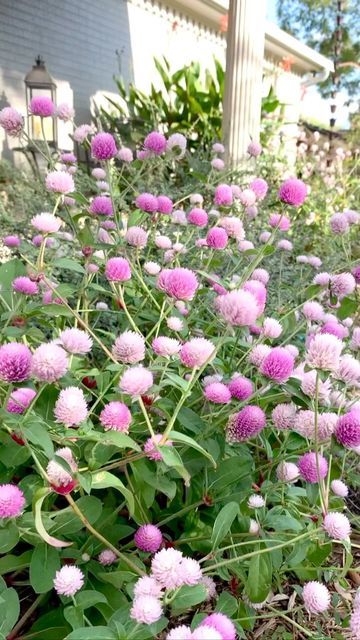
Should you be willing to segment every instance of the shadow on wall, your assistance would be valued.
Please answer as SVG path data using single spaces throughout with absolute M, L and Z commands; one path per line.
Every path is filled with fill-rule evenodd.
M 90 103 L 93 96 L 103 92 L 110 93 L 114 90 L 113 76 L 119 74 L 119 66 L 126 80 L 132 79 L 132 56 L 129 27 L 127 0 L 64 0 L 60 3 L 56 0 L 10 0 L 0 0 L 0 49 L 1 107 L 11 105 L 25 115 L 26 103 L 24 77 L 34 63 L 35 58 L 39 53 L 44 58 L 47 68 L 57 84 L 57 103 L 70 101 L 72 92 L 74 105 L 77 125 L 91 120 Z M 18 141 L 8 140 L 0 132 L 0 154 L 12 160 L 11 148 L 18 145 Z

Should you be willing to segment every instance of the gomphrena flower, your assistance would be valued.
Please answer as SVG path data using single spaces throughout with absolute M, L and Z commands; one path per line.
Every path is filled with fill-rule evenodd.
M 257 201 L 257 197 L 253 190 L 249 188 L 245 189 L 239 193 L 239 199 L 242 205 L 247 208 L 248 207 L 255 205 L 256 199 Z
M 257 157 L 261 154 L 262 150 L 262 147 L 260 143 L 256 141 L 251 141 L 248 146 L 247 149 L 248 154 L 253 157 Z
M 265 376 L 270 379 L 280 383 L 287 381 L 294 369 L 294 359 L 290 353 L 283 347 L 274 347 L 264 359 L 260 367 L 260 372 Z
M 200 208 L 196 207 L 192 209 L 191 209 L 189 213 L 188 214 L 187 219 L 189 223 L 199 227 L 205 227 L 208 223 L 208 215 L 206 211 Z
M 335 436 L 339 443 L 348 448 L 358 447 L 360 444 L 360 410 L 352 409 L 338 419 L 335 429 Z
M 330 281 L 330 285 L 331 293 L 339 299 L 341 300 L 344 297 L 354 292 L 356 287 L 356 282 L 354 277 L 351 273 L 345 272 L 331 276 Z
M 267 292 L 266 288 L 263 283 L 258 280 L 251 279 L 244 283 L 242 289 L 252 294 L 256 300 L 258 309 L 258 315 L 260 315 L 264 312 L 266 303 L 267 296 Z
M 132 162 L 134 157 L 131 149 L 127 147 L 122 147 L 118 150 L 117 154 L 117 158 L 122 161 L 126 163 L 130 163 Z
M 125 371 L 120 380 L 119 385 L 121 391 L 133 397 L 138 397 L 146 394 L 153 384 L 153 377 L 152 372 L 142 366 L 136 366 L 130 368 Z
M 93 133 L 93 127 L 90 125 L 86 124 L 82 124 L 77 127 L 74 131 L 73 136 L 75 141 L 79 143 L 83 143 L 87 138 L 89 134 Z
M 91 171 L 91 175 L 97 180 L 102 180 L 106 179 L 106 171 L 100 167 L 96 167 Z
M 209 576 L 202 576 L 199 582 L 199 584 L 203 585 L 205 588 L 207 592 L 207 600 L 211 600 L 217 596 L 216 585 L 214 579 Z
M 264 412 L 259 406 L 249 405 L 244 407 L 237 413 L 231 416 L 226 427 L 226 438 L 228 442 L 233 443 L 243 442 L 259 434 L 265 426 L 266 422 L 266 417 Z
M 155 525 L 151 524 L 146 524 L 139 527 L 134 536 L 134 540 L 136 547 L 145 552 L 154 553 L 158 551 L 161 546 L 163 541 L 163 537 L 161 532 L 159 528 Z
M 301 475 L 303 479 L 310 483 L 318 483 L 320 475 L 320 479 L 327 477 L 328 465 L 327 461 L 321 454 L 317 454 L 314 452 L 308 452 L 299 458 L 298 463 L 299 470 Z M 319 467 L 319 474 L 318 476 L 318 471 L 317 467 Z M 316 463 L 318 458 L 318 464 Z
M 18 293 L 21 293 L 25 295 L 34 295 L 38 294 L 38 287 L 36 282 L 32 281 L 29 277 L 25 276 L 19 276 L 13 280 L 12 285 L 13 290 Z
M 55 110 L 55 106 L 52 100 L 47 96 L 34 96 L 30 102 L 29 109 L 31 114 L 42 117 L 49 117 L 53 115 Z
M 25 505 L 25 498 L 23 493 L 21 489 L 14 484 L 0 484 L 0 518 L 7 518 L 16 517 L 20 516 L 22 512 Z
M 195 628 L 190 638 L 192 640 L 222 640 L 224 636 L 218 632 L 215 628 L 205 625 Z M 175 640 L 177 636 L 173 636 L 173 639 Z M 185 636 L 185 638 L 189 639 L 189 636 Z
M 303 591 L 303 595 L 304 605 L 307 611 L 312 614 L 317 614 L 322 613 L 328 609 L 330 604 L 330 594 L 326 586 L 317 581 L 310 581 L 304 585 Z
M 155 155 L 160 155 L 165 152 L 167 144 L 166 138 L 161 132 L 153 131 L 147 135 L 144 141 L 144 148 L 148 151 L 152 152 Z
M 220 158 L 216 158 L 218 157 L 211 159 L 211 165 L 214 170 L 221 171 L 224 169 L 225 165 L 224 161 Z
M 62 377 L 68 369 L 69 364 L 67 355 L 63 348 L 53 343 L 41 344 L 34 352 L 32 360 L 32 373 L 38 380 L 46 382 L 54 382 Z
M 348 385 L 356 385 L 359 380 L 360 376 L 360 361 L 349 354 L 346 354 L 340 358 L 340 362 L 338 370 L 334 373 L 334 377 L 344 382 Z
M 239 374 L 234 374 L 232 378 L 228 384 L 228 388 L 232 397 L 238 400 L 243 401 L 249 398 L 253 393 L 254 388 L 253 383 L 251 380 Z
M 249 186 L 251 190 L 255 193 L 257 200 L 263 200 L 265 197 L 267 193 L 268 189 L 268 184 L 264 179 L 260 178 L 255 178 L 250 184 Z
M 91 351 L 92 346 L 93 342 L 91 337 L 85 331 L 75 328 L 70 328 L 62 331 L 59 336 L 59 339 L 64 349 L 69 353 L 82 355 L 87 353 Z
M 301 390 L 308 396 L 315 399 L 316 393 L 316 382 L 317 374 L 315 370 L 305 372 L 302 376 L 301 383 Z M 318 382 L 318 387 L 317 391 L 319 403 L 322 404 L 326 404 L 329 399 L 331 388 L 331 383 L 329 379 L 325 380 L 321 380 L 319 377 Z
M 156 461 L 161 461 L 163 458 L 161 451 L 159 451 L 157 447 L 162 439 L 163 435 L 161 434 L 155 434 L 153 438 L 152 437 L 148 438 L 144 445 L 144 451 L 149 459 Z M 173 442 L 171 440 L 167 440 L 164 446 L 173 446 Z
M 244 240 L 245 236 L 245 231 L 241 220 L 234 216 L 227 216 L 220 218 L 218 223 L 220 227 L 223 227 L 226 231 L 229 237 L 232 237 L 239 241 Z
M 186 137 L 182 134 L 178 133 L 173 133 L 175 134 L 170 135 L 167 141 L 166 148 L 167 152 L 171 152 L 176 156 L 177 160 L 183 158 L 186 152 L 187 141 Z
M 330 334 L 342 340 L 343 338 L 347 337 L 349 332 L 347 328 L 336 321 L 328 321 L 323 324 L 320 330 L 320 334 Z
M 351 527 L 349 519 L 341 512 L 330 512 L 325 515 L 323 522 L 323 527 L 326 532 L 332 539 L 339 540 L 343 540 L 349 537 L 351 531 Z
M 9 235 L 4 237 L 3 237 L 2 241 L 5 246 L 9 248 L 16 248 L 20 246 L 21 242 L 20 238 L 18 236 L 14 235 Z
M 359 349 L 360 349 L 360 327 L 355 327 L 353 331 L 353 332 L 350 343 L 350 348 L 355 351 Z
M 344 498 L 348 496 L 349 490 L 347 486 L 344 482 L 339 479 L 336 479 L 332 480 L 330 485 L 332 490 L 334 494 L 340 497 Z
M 0 112 L 0 125 L 10 137 L 18 137 L 22 133 L 24 125 L 24 120 L 21 114 L 17 112 L 14 108 L 10 107 L 4 107 Z
M 70 596 L 68 597 L 75 595 L 82 587 L 84 583 L 84 575 L 80 568 L 73 565 L 64 565 L 61 569 L 56 572 L 53 584 L 56 591 L 59 595 Z
M 99 563 L 103 565 L 104 566 L 109 566 L 115 563 L 118 559 L 115 553 L 110 549 L 106 549 L 99 553 L 98 559 Z
M 324 310 L 321 304 L 315 301 L 307 301 L 302 308 L 302 312 L 307 320 L 312 321 L 318 322 L 322 320 L 324 316 Z
M 359 640 L 360 638 L 360 608 L 359 606 L 355 606 L 355 601 L 354 604 L 354 608 L 350 617 L 349 625 L 351 632 L 351 638 L 354 640 Z
M 182 584 L 190 586 L 194 586 L 200 582 L 202 578 L 202 572 L 201 567 L 198 561 L 189 557 L 183 557 L 180 567 L 180 572 L 182 580 Z
M 163 270 L 159 276 L 157 283 L 158 288 L 162 289 L 166 294 L 175 299 L 185 301 L 192 300 L 196 292 L 199 285 L 197 278 L 194 272 L 186 268 L 178 267 L 176 268 Z
M 153 596 L 147 595 L 137 597 L 133 602 L 133 605 L 130 611 L 130 617 L 134 620 L 139 624 L 145 624 L 149 625 L 154 623 L 158 621 L 161 617 L 163 612 L 160 600 Z
M 181 585 L 183 581 L 179 571 L 183 557 L 181 552 L 172 548 L 164 549 L 156 553 L 151 563 L 151 570 L 153 575 L 162 586 L 167 589 L 174 589 Z
M 338 369 L 341 352 L 344 346 L 342 342 L 337 337 L 330 334 L 316 334 L 308 347 L 306 358 L 306 362 L 310 367 L 322 370 L 333 371 Z
M 168 236 L 162 235 L 157 235 L 154 241 L 157 248 L 165 250 L 167 249 L 171 249 L 172 245 L 172 241 L 171 240 Z
M 204 338 L 193 338 L 187 342 L 181 347 L 180 354 L 180 358 L 183 365 L 190 368 L 201 367 L 208 361 L 209 361 L 215 357 L 215 346 L 211 341 Z
M 57 421 L 63 424 L 67 427 L 79 426 L 87 417 L 88 413 L 88 407 L 82 389 L 72 386 L 61 390 L 55 405 L 54 412 Z
M 249 362 L 253 365 L 257 367 L 260 367 L 262 363 L 265 358 L 271 351 L 271 347 L 268 345 L 263 344 L 259 344 L 259 345 L 254 346 L 249 355 Z
M 177 317 L 178 316 L 169 316 L 166 322 L 168 328 L 173 331 L 180 331 L 184 328 L 184 324 L 182 319 Z
M 55 491 L 60 494 L 65 495 L 72 491 L 76 485 L 76 481 L 73 477 L 71 473 L 66 470 L 62 465 L 55 460 L 50 460 L 47 466 L 46 471 L 50 483 Z M 64 447 L 54 452 L 56 456 L 63 459 L 67 464 L 69 466 L 72 473 L 76 473 L 78 469 L 77 464 L 69 447 Z
M 224 384 L 220 382 L 212 382 L 205 387 L 204 392 L 204 397 L 209 401 L 218 404 L 226 404 L 230 402 L 232 396 L 229 388 Z
M 301 206 L 305 200 L 308 194 L 308 189 L 305 183 L 301 180 L 294 178 L 290 178 L 285 180 L 280 187 L 278 194 L 281 201 L 292 206 L 297 207 Z
M 59 194 L 67 194 L 75 191 L 75 186 L 73 178 L 67 171 L 63 171 L 53 171 L 47 174 L 45 180 L 46 190 Z
M 42 234 L 55 233 L 60 229 L 62 222 L 60 218 L 56 216 L 51 213 L 44 212 L 34 216 L 31 220 L 31 224 Z
M 75 110 L 67 103 L 60 103 L 60 104 L 56 106 L 55 114 L 61 121 L 66 122 L 71 121 L 75 116 Z
M 157 198 L 157 211 L 162 214 L 166 215 L 170 215 L 172 213 L 173 207 L 173 202 L 168 196 L 164 195 L 159 195 Z
M 224 614 L 216 612 L 207 616 L 207 617 L 202 620 L 200 626 L 206 626 L 211 628 L 217 631 L 220 635 L 223 640 L 236 640 L 236 636 L 237 634 L 235 626 L 228 616 Z
M 162 587 L 153 576 L 149 576 L 145 575 L 138 579 L 134 586 L 134 598 L 145 595 L 150 595 L 160 599 L 163 593 L 163 589 Z
M 343 235 L 349 231 L 349 223 L 346 215 L 342 213 L 336 213 L 330 217 L 330 222 L 329 220 L 331 231 L 336 235 Z
M 189 627 L 185 625 L 181 625 L 176 627 L 175 627 L 171 630 L 169 632 L 166 636 L 165 640 L 193 640 L 193 635 L 190 627 Z
M 170 338 L 166 336 L 159 336 L 152 341 L 152 348 L 158 356 L 169 357 L 176 355 L 180 350 L 181 346 L 179 341 L 173 338 Z
M 214 227 L 208 231 L 206 238 L 207 246 L 217 250 L 222 250 L 227 246 L 228 240 L 228 235 L 225 229 L 221 227 Z
M 89 208 L 89 212 L 95 215 L 105 216 L 109 216 L 109 217 L 113 216 L 113 210 L 112 201 L 110 197 L 105 195 L 94 196 Z
M 280 322 L 273 318 L 265 318 L 263 324 L 262 331 L 263 337 L 270 339 L 276 339 L 281 335 L 282 331 L 282 326 Z
M 276 213 L 272 213 L 269 219 L 269 223 L 272 228 L 277 228 L 281 231 L 285 232 L 289 230 L 290 228 L 290 220 L 287 216 L 280 214 Z
M 231 186 L 225 184 L 221 184 L 216 187 L 214 197 L 214 201 L 215 205 L 220 206 L 231 206 L 233 202 L 233 192 Z
M 158 275 L 161 270 L 161 266 L 157 263 L 153 261 L 149 261 L 144 263 L 143 267 L 145 272 L 152 276 L 157 275 Z
M 289 240 L 283 239 L 277 243 L 277 248 L 281 250 L 288 251 L 292 251 L 293 247 L 293 244 Z
M 225 321 L 234 326 L 248 326 L 254 324 L 258 316 L 258 309 L 257 300 L 251 292 L 242 290 L 235 291 L 235 290 L 223 295 L 217 297 L 215 302 L 216 308 Z
M 138 195 L 135 200 L 136 207 L 143 211 L 150 213 L 153 213 L 157 211 L 158 203 L 157 198 L 149 193 L 145 192 Z
M 91 152 L 92 158 L 99 160 L 108 160 L 116 156 L 117 152 L 116 142 L 113 136 L 109 133 L 100 132 L 93 137 L 91 141 Z
M 129 263 L 125 258 L 119 257 L 114 257 L 109 259 L 106 263 L 105 270 L 105 274 L 106 278 L 110 281 L 117 282 L 124 282 L 131 279 L 131 271 Z
M 308 259 L 308 264 L 314 268 L 314 269 L 318 269 L 322 265 L 322 261 L 319 257 L 315 256 L 309 256 Z
M 100 414 L 99 419 L 101 424 L 105 430 L 113 430 L 127 433 L 132 420 L 131 414 L 128 408 L 124 403 L 117 401 L 111 401 L 105 405 Z
M 29 378 L 32 362 L 32 357 L 30 349 L 24 344 L 15 342 L 11 342 L 0 346 L 0 380 L 7 382 L 21 382 Z
M 299 468 L 295 463 L 283 461 L 278 466 L 276 470 L 276 475 L 279 481 L 288 483 L 289 482 L 294 482 L 299 476 Z
M 124 332 L 119 336 L 116 339 L 112 349 L 113 356 L 120 362 L 128 364 L 134 364 L 145 359 L 145 340 L 141 335 L 133 331 L 128 330 Z
M 11 413 L 15 413 L 22 414 L 30 405 L 36 395 L 36 391 L 30 388 L 19 388 L 12 391 L 10 395 L 6 406 L 6 410 Z

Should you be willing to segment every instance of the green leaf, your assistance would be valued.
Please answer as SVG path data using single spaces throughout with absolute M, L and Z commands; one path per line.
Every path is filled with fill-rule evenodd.
M 64 640 L 118 640 L 114 630 L 104 626 L 90 627 L 87 626 L 76 630 L 71 632 Z
M 171 431 L 168 438 L 175 442 L 179 442 L 187 445 L 197 450 L 203 455 L 208 458 L 216 469 L 216 463 L 211 454 L 198 444 L 195 440 L 188 436 L 179 432 L 175 431 Z
M 0 270 L 1 297 L 11 308 L 13 303 L 13 294 L 12 283 L 15 278 L 26 274 L 26 270 L 23 263 L 20 259 L 16 258 L 0 265 Z M 0 297 L 0 309 L 5 307 L 2 307 L 2 301 Z
M 308 551 L 307 556 L 310 562 L 316 566 L 321 566 L 326 558 L 330 555 L 332 548 L 332 542 L 327 542 L 329 543 L 321 544 L 317 543 L 310 546 Z
M 227 534 L 230 530 L 233 523 L 235 519 L 240 513 L 239 505 L 234 502 L 230 502 L 222 508 L 218 514 L 213 527 L 212 535 L 211 540 L 213 549 L 217 548 L 219 544 Z
M 71 605 L 64 608 L 63 613 L 66 620 L 74 630 L 78 629 L 82 627 L 84 623 L 84 619 L 83 612 L 80 608 Z
M 247 580 L 245 586 L 245 590 L 250 602 L 257 603 L 263 602 L 267 597 L 271 588 L 272 578 L 272 566 L 271 559 L 268 554 L 256 554 L 250 561 Z M 261 547 L 259 543 L 258 551 Z
M 19 538 L 19 532 L 17 527 L 15 523 L 10 519 L 4 526 L 0 528 L 0 554 L 6 553 L 15 547 L 18 542 Z
M 49 460 L 53 457 L 54 453 L 54 449 L 53 444 L 48 432 L 47 428 L 41 422 L 38 417 L 36 423 L 32 417 L 30 420 L 25 422 L 23 428 L 26 439 L 30 442 L 42 448 Z
M 206 426 L 205 422 L 199 417 L 197 413 L 186 407 L 182 407 L 177 417 L 177 421 L 185 428 L 195 433 L 203 432 Z
M 20 612 L 20 604 L 18 595 L 14 588 L 9 588 L 1 591 L 0 596 L 0 632 L 4 637 L 12 630 L 18 619 Z
M 82 609 L 86 609 L 95 605 L 99 603 L 103 603 L 107 604 L 108 602 L 106 596 L 98 591 L 84 590 L 86 591 L 79 591 L 76 595 L 75 599 L 77 607 Z
M 251 477 L 250 472 L 253 464 L 252 457 L 235 456 L 221 462 L 216 470 L 211 472 L 209 479 L 209 490 L 213 493 L 221 493 L 223 489 L 234 483 L 240 483 L 245 477 L 250 484 L 251 482 Z
M 82 274 L 86 273 L 86 272 L 83 266 L 81 265 L 76 261 L 69 258 L 60 258 L 54 261 L 52 264 L 55 267 L 72 271 Z
M 61 564 L 58 550 L 53 547 L 41 543 L 34 548 L 30 565 L 30 583 L 36 594 L 45 593 L 53 588 L 53 581 L 56 571 L 60 569 Z
M 23 553 L 19 556 L 12 555 L 10 554 L 0 558 L 0 575 L 23 569 L 29 566 L 31 559 L 32 553 L 31 549 Z
M 338 310 L 337 311 L 337 316 L 340 320 L 344 320 L 345 318 L 349 317 L 355 313 L 357 311 L 358 307 L 358 301 L 353 298 L 346 297 L 342 299 L 341 304 Z
M 159 446 L 158 448 L 162 455 L 163 461 L 166 465 L 175 469 L 184 480 L 186 486 L 189 486 L 190 482 L 190 476 L 188 472 L 184 466 L 180 456 L 174 447 L 165 446 Z
M 75 514 L 70 506 L 56 513 L 53 519 L 53 525 L 51 528 L 51 533 L 60 533 L 63 535 L 67 535 L 75 533 L 79 531 L 85 526 L 76 513 Z M 77 506 L 90 524 L 94 524 L 99 518 L 102 512 L 102 502 L 96 496 L 83 496 L 76 501 Z
M 190 608 L 204 601 L 207 597 L 207 593 L 204 585 L 199 584 L 195 586 L 182 586 L 173 601 L 171 609 L 172 615 L 179 615 L 181 612 L 186 611 Z
M 101 440 L 101 444 L 106 445 L 113 445 L 121 449 L 125 448 L 129 448 L 139 452 L 141 449 L 139 445 L 129 436 L 127 434 L 116 431 L 110 430 L 103 434 L 98 434 Z
M 106 471 L 100 471 L 93 474 L 92 479 L 92 489 L 100 489 L 112 487 L 118 490 L 125 498 L 127 502 L 129 509 L 130 515 L 132 515 L 135 508 L 134 497 L 132 493 L 122 482 L 117 476 Z
M 238 602 L 236 598 L 226 591 L 222 591 L 218 600 L 216 604 L 215 611 L 220 612 L 230 617 L 238 610 Z
M 40 536 L 46 543 L 50 545 L 58 548 L 71 546 L 73 542 L 68 542 L 62 541 L 54 537 L 49 535 L 44 526 L 42 520 L 42 515 L 41 511 L 42 505 L 45 499 L 51 492 L 48 488 L 45 487 L 40 489 L 35 493 L 33 502 L 33 506 L 35 521 L 35 527 L 37 532 Z

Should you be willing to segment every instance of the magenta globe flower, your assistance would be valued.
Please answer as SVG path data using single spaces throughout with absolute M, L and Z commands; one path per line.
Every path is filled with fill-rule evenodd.
M 0 519 L 7 518 L 17 517 L 21 515 L 25 504 L 25 498 L 22 490 L 18 488 L 15 484 L 0 484 Z
M 228 385 L 228 387 L 232 397 L 238 400 L 243 401 L 249 398 L 253 393 L 254 388 L 253 384 L 251 380 L 236 373 L 232 378 Z
M 79 568 L 74 565 L 64 565 L 60 570 L 56 571 L 55 577 L 53 582 L 56 592 L 60 595 L 69 596 L 67 597 L 73 596 L 81 589 L 84 583 L 85 578 L 83 573 L 80 568 Z
M 279 190 L 278 194 L 281 201 L 292 206 L 297 207 L 301 206 L 305 200 L 308 194 L 308 189 L 305 183 L 301 180 L 294 178 L 289 178 L 283 182 Z
M 160 275 L 157 283 L 158 287 L 165 291 L 171 298 L 184 301 L 192 300 L 199 285 L 195 273 L 189 269 L 178 267 L 178 268 L 163 270 Z
M 144 141 L 144 149 L 151 152 L 155 155 L 160 155 L 166 151 L 167 142 L 165 136 L 159 132 L 154 131 L 147 135 Z
M 201 227 L 205 227 L 208 223 L 208 215 L 206 211 L 200 208 L 192 208 L 187 217 L 188 222 L 193 225 L 196 226 Z
M 233 192 L 231 186 L 225 184 L 221 184 L 216 187 L 215 191 L 214 200 L 215 205 L 220 206 L 231 206 L 233 202 Z
M 260 143 L 255 141 L 251 141 L 248 146 L 247 149 L 248 154 L 252 157 L 257 157 L 261 154 L 262 150 L 262 147 Z
M 353 409 L 339 418 L 335 428 L 335 436 L 338 442 L 347 448 L 352 448 L 360 446 L 360 411 L 356 409 Z
M 105 275 L 107 279 L 111 282 L 123 282 L 127 281 L 131 279 L 131 271 L 129 263 L 125 258 L 119 257 L 113 257 L 108 260 L 105 267 Z
M 219 613 L 214 613 L 209 615 L 201 622 L 200 626 L 206 626 L 216 630 L 220 635 L 223 640 L 236 640 L 236 636 L 237 634 L 235 626 L 231 620 L 225 614 Z
M 303 595 L 304 605 L 307 611 L 312 614 L 317 614 L 322 613 L 328 609 L 330 605 L 330 594 L 326 586 L 316 581 L 311 581 L 306 583 L 303 589 Z
M 256 300 L 258 309 L 258 316 L 264 312 L 267 298 L 267 292 L 266 288 L 264 284 L 258 280 L 250 280 L 246 281 L 242 288 L 243 290 L 248 292 L 252 294 Z
M 52 343 L 42 344 L 34 351 L 32 361 L 32 373 L 38 380 L 46 382 L 54 382 L 60 379 L 67 372 L 69 364 L 66 352 L 59 346 Z
M 190 368 L 201 367 L 205 365 L 205 363 L 209 361 L 215 357 L 215 345 L 210 341 L 204 338 L 193 338 L 183 345 L 180 351 L 180 358 L 183 365 Z
M 319 478 L 321 479 L 326 477 L 328 469 L 328 465 L 327 461 L 321 454 L 317 454 L 314 452 L 308 452 L 299 458 L 298 463 L 300 474 L 304 480 L 310 483 L 319 483 Z M 319 466 L 319 472 L 317 471 Z
M 24 126 L 24 120 L 21 114 L 18 113 L 14 108 L 10 107 L 4 107 L 0 112 L 0 125 L 10 137 L 18 137 L 22 133 Z
M 209 401 L 218 404 L 226 404 L 230 402 L 232 395 L 229 388 L 224 384 L 220 382 L 212 382 L 205 387 L 204 393 L 204 397 Z
M 112 430 L 127 433 L 132 420 L 131 414 L 128 408 L 124 403 L 117 401 L 112 401 L 105 405 L 99 416 L 100 423 L 104 427 L 105 431 Z
M 260 372 L 265 376 L 270 379 L 280 383 L 287 381 L 293 372 L 294 366 L 294 358 L 284 347 L 274 347 L 271 351 L 264 359 L 260 367 Z
M 16 292 L 21 293 L 25 295 L 35 295 L 39 293 L 38 287 L 36 282 L 32 281 L 29 277 L 24 276 L 20 276 L 15 278 L 12 283 L 12 287 Z
M 135 200 L 136 207 L 143 211 L 150 213 L 156 213 L 158 206 L 158 199 L 150 193 L 145 192 L 138 195 Z
M 18 388 L 11 392 L 6 406 L 6 410 L 11 413 L 15 413 L 22 414 L 30 405 L 33 400 L 36 396 L 36 391 L 30 388 Z
M 15 342 L 11 342 L 0 346 L 0 380 L 7 382 L 21 382 L 28 379 L 31 370 L 32 360 L 31 350 L 24 344 Z
M 162 533 L 158 527 L 152 524 L 146 524 L 139 527 L 134 536 L 134 540 L 136 547 L 145 552 L 156 553 L 162 545 L 163 539 Z
M 113 210 L 112 201 L 110 197 L 101 195 L 103 196 L 95 196 L 91 203 L 89 208 L 89 212 L 96 215 L 113 216 Z
M 55 106 L 53 102 L 50 97 L 44 96 L 35 96 L 31 99 L 29 108 L 32 115 L 43 117 L 49 117 L 53 115 L 55 110 Z
M 91 145 L 91 154 L 94 159 L 101 160 L 109 160 L 116 156 L 117 152 L 116 142 L 113 136 L 109 133 L 104 133 L 102 132 L 97 134 L 92 138 Z
M 157 197 L 157 211 L 162 214 L 166 215 L 170 215 L 172 213 L 173 207 L 173 202 L 170 198 L 165 195 L 161 195 Z
M 236 414 L 230 417 L 229 421 L 226 428 L 226 438 L 229 443 L 239 443 L 247 440 L 257 435 L 265 427 L 266 421 L 266 417 L 264 412 L 260 407 L 249 405 L 242 409 Z
M 161 451 L 157 447 L 161 441 L 163 436 L 162 434 L 155 434 L 153 438 L 152 437 L 148 438 L 144 445 L 144 451 L 149 459 L 156 461 L 161 461 L 163 458 Z M 173 442 L 171 440 L 167 440 L 163 446 L 173 446 Z
M 267 193 L 268 189 L 268 184 L 264 179 L 260 178 L 255 178 L 250 184 L 249 186 L 251 190 L 255 193 L 257 200 L 263 200 L 265 197 Z
M 222 250 L 227 246 L 228 240 L 228 235 L 224 228 L 220 227 L 214 227 L 208 231 L 206 238 L 207 246 L 217 250 Z
M 18 236 L 14 235 L 8 235 L 3 238 L 3 242 L 6 247 L 11 248 L 16 248 L 20 246 L 21 242 L 20 238 Z

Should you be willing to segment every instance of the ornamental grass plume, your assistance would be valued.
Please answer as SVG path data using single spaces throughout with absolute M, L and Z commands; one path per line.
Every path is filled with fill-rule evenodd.
M 83 573 L 80 568 L 73 565 L 64 565 L 60 570 L 56 571 L 55 577 L 53 583 L 57 594 L 70 597 L 75 595 L 82 587 L 84 583 L 85 578 Z
M 145 552 L 154 553 L 158 551 L 161 546 L 163 542 L 163 538 L 162 534 L 160 530 L 156 525 L 150 524 L 146 524 L 139 527 L 134 536 L 134 540 L 136 547 Z
M 121 391 L 135 398 L 146 394 L 153 384 L 153 374 L 147 369 L 140 365 L 138 366 L 134 366 L 126 370 L 121 377 L 119 384 Z
M 335 540 L 343 540 L 347 539 L 350 535 L 351 531 L 351 527 L 349 519 L 341 512 L 330 512 L 325 515 L 323 522 L 323 527 L 329 537 Z
M 32 355 L 30 350 L 25 344 L 14 342 L 4 344 L 0 348 L 0 380 L 11 383 L 16 382 L 22 382 L 28 379 L 30 375 L 32 364 Z
M 259 310 L 256 298 L 251 292 L 243 290 L 235 290 L 217 297 L 215 303 L 216 309 L 228 324 L 236 326 L 248 326 L 254 324 L 259 314 Z
M 14 484 L 0 484 L 0 519 L 9 518 L 15 518 L 21 515 L 25 504 L 25 497 L 22 490 Z
M 226 429 L 226 438 L 229 443 L 237 443 L 245 441 L 259 434 L 266 425 L 266 416 L 264 412 L 259 406 L 249 405 L 244 407 L 237 413 L 231 416 L 230 417 Z
M 301 477 L 307 482 L 312 483 L 319 483 L 319 476 L 321 480 L 326 477 L 328 469 L 328 464 L 326 459 L 321 454 L 317 454 L 314 452 L 309 452 L 301 456 L 298 461 L 298 465 Z
M 131 269 L 129 263 L 125 258 L 119 257 L 114 257 L 109 259 L 106 263 L 105 270 L 105 275 L 109 282 L 123 282 L 127 281 L 131 279 Z
M 230 389 L 224 384 L 220 382 L 212 382 L 205 387 L 204 392 L 204 397 L 209 401 L 218 404 L 228 404 L 231 400 L 232 395 Z
M 115 359 L 123 363 L 130 364 L 134 364 L 145 359 L 145 339 L 139 334 L 133 331 L 127 330 L 117 337 L 112 348 L 112 352 Z
M 120 431 L 118 432 L 128 433 L 132 418 L 130 411 L 124 403 L 117 401 L 111 401 L 106 404 L 100 414 L 99 419 L 102 426 L 104 427 L 105 431 L 109 430 Z
M 86 420 L 88 413 L 88 409 L 84 394 L 81 388 L 73 386 L 61 390 L 54 408 L 54 413 L 57 422 L 64 424 L 67 427 L 72 427 L 79 426 L 82 422 Z
M 69 364 L 68 357 L 64 349 L 53 343 L 48 343 L 46 344 L 42 344 L 34 351 L 32 359 L 31 368 L 33 376 L 41 381 L 50 383 L 58 380 L 64 376 L 68 369 Z
M 100 160 L 109 160 L 116 156 L 117 152 L 116 142 L 113 136 L 109 133 L 100 132 L 93 137 L 91 141 L 91 155 L 93 159 Z
M 261 363 L 260 370 L 261 374 L 273 381 L 282 383 L 288 380 L 292 373 L 294 368 L 294 359 L 290 353 L 283 347 L 274 347 Z
M 137 597 L 133 602 L 133 605 L 130 611 L 130 618 L 134 620 L 139 624 L 146 624 L 148 625 L 153 624 L 158 621 L 161 617 L 163 613 L 162 607 L 160 601 L 153 596 L 147 595 Z
M 329 608 L 330 604 L 330 594 L 326 586 L 317 581 L 310 581 L 304 585 L 303 591 L 303 595 L 304 605 L 308 613 L 316 615 L 325 612 Z
M 204 338 L 193 338 L 187 342 L 181 347 L 180 354 L 180 358 L 183 365 L 190 368 L 199 368 L 215 357 L 215 346 L 211 341 Z

